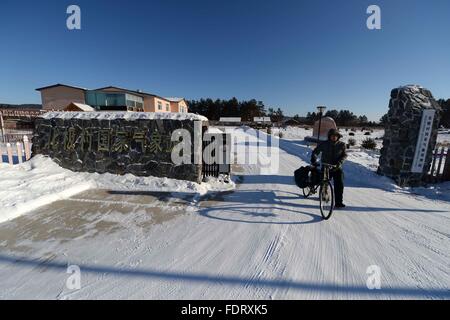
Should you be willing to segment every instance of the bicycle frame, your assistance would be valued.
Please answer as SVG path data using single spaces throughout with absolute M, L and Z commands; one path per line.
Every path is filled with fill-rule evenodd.
M 309 186 L 312 192 L 313 190 L 314 194 L 320 186 L 321 185 L 326 182 L 330 181 L 330 169 L 336 166 L 324 163 L 323 165 L 322 163 L 322 169 L 320 170 L 321 176 L 320 182 L 317 184 Z

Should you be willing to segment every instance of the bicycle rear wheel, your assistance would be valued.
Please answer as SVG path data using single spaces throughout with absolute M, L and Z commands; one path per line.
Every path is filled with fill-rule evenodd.
M 330 181 L 328 181 L 323 183 L 320 187 L 319 193 L 320 207 L 321 214 L 324 220 L 328 220 L 331 216 L 333 212 L 335 201 L 334 196 L 334 192 L 333 187 Z

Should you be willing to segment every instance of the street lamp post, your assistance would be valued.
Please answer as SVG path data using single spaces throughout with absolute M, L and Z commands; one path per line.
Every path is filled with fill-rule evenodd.
M 321 126 L 321 122 L 323 114 L 324 110 L 325 112 L 326 107 L 324 106 L 318 106 L 317 109 L 319 113 L 319 121 L 318 130 L 318 134 L 317 139 L 318 137 L 318 142 L 317 142 L 319 145 L 320 141 L 320 136 Z

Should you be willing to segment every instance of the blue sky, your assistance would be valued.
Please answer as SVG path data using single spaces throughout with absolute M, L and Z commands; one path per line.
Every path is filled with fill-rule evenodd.
M 375 120 L 386 112 L 391 88 L 406 84 L 420 84 L 430 89 L 437 98 L 450 98 L 450 0 L 410 0 L 370 1 L 362 0 L 310 1 L 202 0 L 120 1 L 80 0 L 31 1 L 1 0 L 0 8 L 0 103 L 40 103 L 40 96 L 35 88 L 55 83 L 64 83 L 92 88 L 113 85 L 142 90 L 165 96 L 181 96 L 191 99 L 206 97 L 219 98 L 258 99 L 273 107 L 281 107 L 287 115 L 304 114 L 320 104 L 337 109 L 346 108 Z M 380 5 L 382 12 L 382 30 L 371 31 L 366 28 L 366 8 L 372 4 Z M 71 4 L 80 5 L 82 30 L 70 32 L 66 27 L 66 8 Z

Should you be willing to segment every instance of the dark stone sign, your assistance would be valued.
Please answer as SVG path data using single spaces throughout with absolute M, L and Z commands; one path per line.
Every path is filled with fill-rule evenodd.
M 88 118 L 44 117 L 36 120 L 32 146 L 33 155 L 42 154 L 50 157 L 61 166 L 70 170 L 103 173 L 107 172 L 122 175 L 128 173 L 139 176 L 148 176 L 163 177 L 200 182 L 202 164 L 195 164 L 194 157 L 195 151 L 194 139 L 200 139 L 197 143 L 201 146 L 201 136 L 194 133 L 194 121 L 190 119 L 181 120 L 163 119 L 122 119 Z M 175 165 L 172 161 L 171 156 L 172 148 L 180 142 L 171 140 L 172 132 L 177 129 L 186 129 L 191 135 L 191 164 Z
M 440 107 L 433 97 L 430 91 L 419 86 L 411 85 L 392 90 L 387 117 L 387 121 L 379 165 L 378 173 L 389 177 L 395 180 L 398 185 L 405 186 L 418 186 L 423 184 L 424 176 L 428 173 L 431 164 L 433 151 L 436 144 L 440 114 Z

